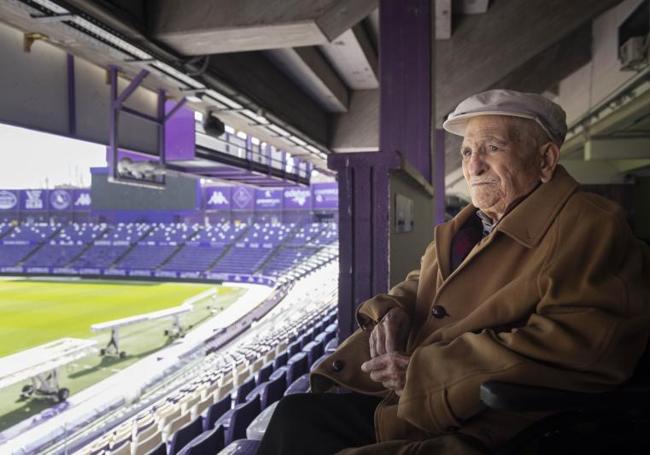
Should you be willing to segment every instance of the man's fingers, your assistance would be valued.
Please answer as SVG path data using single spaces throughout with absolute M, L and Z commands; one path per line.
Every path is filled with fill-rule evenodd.
M 385 328 L 381 325 L 379 326 L 378 326 L 375 349 L 376 347 L 377 355 L 380 356 L 386 354 L 385 337 Z
M 371 359 L 377 357 L 376 342 L 376 327 L 371 333 L 369 339 L 370 357 Z
M 363 363 L 361 366 L 362 371 L 367 372 L 384 369 L 386 366 L 386 359 L 382 356 L 377 356 Z

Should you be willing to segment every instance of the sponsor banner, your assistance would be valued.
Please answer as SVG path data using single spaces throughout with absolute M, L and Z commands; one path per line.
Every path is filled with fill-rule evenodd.
M 246 187 L 240 186 L 238 187 L 234 187 L 231 194 L 231 210 L 242 210 L 253 211 L 255 206 L 255 194 L 253 189 Z
M 178 273 L 174 271 L 164 270 L 160 271 L 156 271 L 154 274 L 155 277 L 172 278 L 176 278 L 178 277 Z
M 24 272 L 24 268 L 20 266 L 12 266 L 10 267 L 4 267 L 0 268 L 0 272 L 7 273 L 22 273 Z
M 312 205 L 314 210 L 323 209 L 338 209 L 338 182 L 324 182 L 322 183 L 316 183 L 312 185 Z
M 39 273 L 48 274 L 51 272 L 51 268 L 47 267 L 27 267 L 25 271 L 27 273 Z
M 256 210 L 266 211 L 269 210 L 269 211 L 282 210 L 283 206 L 283 189 L 256 189 L 255 192 L 255 206 Z
M 30 244 L 30 241 L 24 240 L 3 240 L 1 243 L 4 245 L 26 245 Z
M 127 271 L 123 269 L 107 269 L 103 271 L 103 274 L 107 276 L 125 276 L 127 275 Z
M 150 270 L 145 270 L 135 269 L 137 270 L 132 270 L 128 271 L 128 276 L 137 277 L 151 277 L 152 275 L 152 271 Z
M 11 190 L 0 190 L 0 212 L 10 211 L 14 211 L 18 209 L 19 203 L 19 195 L 17 191 Z
M 52 273 L 57 274 L 76 275 L 79 271 L 77 269 L 64 267 L 65 268 L 54 268 L 52 269 Z
M 78 270 L 80 274 L 93 275 L 100 275 L 102 271 L 101 269 L 97 268 L 82 268 Z
M 57 211 L 68 211 L 72 209 L 74 201 L 73 200 L 73 195 L 71 190 L 61 189 L 56 189 L 49 191 L 49 204 L 51 209 Z
M 201 278 L 201 272 L 195 271 L 197 272 L 183 271 L 185 272 L 181 272 L 179 275 L 180 278 Z
M 203 189 L 203 200 L 204 202 L 203 207 L 207 210 L 230 210 L 231 206 L 231 193 L 232 187 L 225 186 L 208 187 Z
M 207 273 L 206 274 L 206 278 L 214 280 L 225 281 L 229 278 L 228 274 L 223 273 L 219 273 L 209 272 Z
M 91 194 L 89 189 L 77 189 L 72 191 L 72 209 L 77 212 L 82 211 L 89 211 L 92 205 Z
M 296 209 L 311 210 L 311 192 L 310 188 L 306 187 L 290 187 L 284 189 L 283 197 L 284 201 L 284 209 Z
M 20 209 L 24 211 L 44 211 L 48 210 L 48 190 L 36 189 L 30 189 L 26 190 L 20 190 Z

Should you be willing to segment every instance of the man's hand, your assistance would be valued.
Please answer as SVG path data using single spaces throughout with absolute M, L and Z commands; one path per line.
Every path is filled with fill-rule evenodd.
M 394 391 L 400 397 L 405 386 L 406 372 L 407 368 L 410 361 L 410 357 L 396 352 L 392 352 L 372 358 L 368 361 L 364 362 L 361 366 L 362 371 L 370 373 L 370 377 L 373 381 L 382 383 L 383 386 Z
M 373 329 L 369 339 L 370 357 L 373 358 L 389 353 L 405 350 L 410 326 L 410 319 L 407 313 L 400 308 L 393 308 L 385 314 Z

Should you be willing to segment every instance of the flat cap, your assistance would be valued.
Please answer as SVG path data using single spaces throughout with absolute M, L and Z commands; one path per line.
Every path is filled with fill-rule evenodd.
M 525 93 L 511 90 L 495 89 L 472 95 L 460 103 L 443 124 L 444 130 L 457 135 L 464 136 L 466 127 L 469 119 L 483 115 L 501 115 L 519 117 L 533 120 L 539 124 L 553 142 L 559 145 L 563 144 L 567 131 L 566 114 L 562 107 L 541 95 L 532 93 Z

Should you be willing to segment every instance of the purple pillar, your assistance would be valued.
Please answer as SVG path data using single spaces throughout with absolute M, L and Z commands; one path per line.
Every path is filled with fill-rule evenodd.
M 444 222 L 445 210 L 446 205 L 445 198 L 445 131 L 442 129 L 436 129 L 435 140 L 435 161 L 434 168 L 435 172 L 434 179 L 434 198 L 435 208 L 434 221 L 436 225 Z
M 354 313 L 358 305 L 374 295 L 387 291 L 389 280 L 389 247 L 390 233 L 389 218 L 390 202 L 389 179 L 391 171 L 400 168 L 402 159 L 412 165 L 430 182 L 432 177 L 431 144 L 431 101 L 432 97 L 431 54 L 431 15 L 430 0 L 380 0 L 380 129 L 379 152 L 355 153 L 330 155 L 328 165 L 338 173 L 339 199 L 340 282 L 339 289 L 339 340 L 349 336 L 356 328 Z

